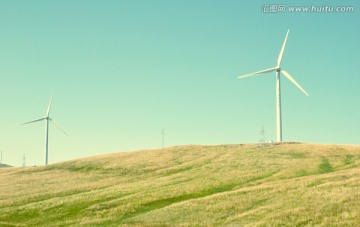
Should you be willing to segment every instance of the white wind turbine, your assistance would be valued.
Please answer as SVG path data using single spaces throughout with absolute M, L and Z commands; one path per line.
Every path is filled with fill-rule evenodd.
M 67 133 L 60 127 L 58 123 L 51 118 L 50 119 L 50 115 L 49 117 L 52 102 L 54 94 L 51 97 L 50 101 L 45 117 L 40 118 L 35 120 L 24 123 L 22 125 L 31 123 L 39 121 L 46 120 L 45 135 L 45 159 L 44 161 L 46 166 L 48 163 L 48 144 L 49 126 L 49 121 L 53 122 L 55 126 L 59 129 L 65 134 L 67 135 Z
M 238 78 L 243 78 L 271 72 L 276 71 L 276 103 L 277 123 L 277 142 L 282 142 L 282 129 L 281 110 L 281 101 L 280 80 L 280 73 L 281 73 L 289 80 L 295 85 L 307 96 L 309 96 L 309 95 L 290 75 L 290 74 L 280 67 L 283 55 L 287 40 L 289 32 L 289 30 L 288 30 L 283 44 L 278 58 L 277 65 L 275 67 L 268 69 L 241 76 Z

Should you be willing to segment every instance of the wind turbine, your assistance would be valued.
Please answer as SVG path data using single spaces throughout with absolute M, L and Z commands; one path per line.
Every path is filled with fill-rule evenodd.
M 49 117 L 51 107 L 54 94 L 54 92 L 51 97 L 49 105 L 47 109 L 47 111 L 45 117 L 40 118 L 32 121 L 26 122 L 21 125 L 23 125 L 27 124 L 44 120 L 46 120 L 45 135 L 45 159 L 44 161 L 46 166 L 48 163 L 48 144 L 49 126 L 49 121 L 50 121 L 59 129 L 65 134 L 67 135 L 67 133 L 60 127 L 58 123 L 51 118 L 50 119 L 50 115 Z
M 238 78 L 243 78 L 271 72 L 276 72 L 276 98 L 277 128 L 277 142 L 282 142 L 282 128 L 281 109 L 281 100 L 280 79 L 280 73 L 281 73 L 296 86 L 307 96 L 309 96 L 309 94 L 292 78 L 288 72 L 281 68 L 281 63 L 289 32 L 289 30 L 288 30 L 283 44 L 277 61 L 277 65 L 275 67 L 252 73 L 242 76 Z

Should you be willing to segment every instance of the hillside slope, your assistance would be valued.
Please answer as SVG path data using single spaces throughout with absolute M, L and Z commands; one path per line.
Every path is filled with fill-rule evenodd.
M 12 167 L 12 166 L 5 164 L 0 163 L 0 168 L 5 168 Z
M 251 145 L 186 146 L 172 147 L 163 149 L 116 153 L 50 165 L 45 167 L 8 168 L 0 169 L 0 225 L 27 225 L 38 226 L 61 225 L 96 225 L 100 226 L 109 225 L 117 226 L 122 225 L 171 226 L 175 225 L 190 226 L 232 225 L 241 226 L 245 225 L 260 226 L 268 224 L 272 226 L 317 225 L 330 226 L 328 225 L 354 226 L 360 223 L 360 146 L 321 145 L 307 144 L 277 144 L 265 146 Z

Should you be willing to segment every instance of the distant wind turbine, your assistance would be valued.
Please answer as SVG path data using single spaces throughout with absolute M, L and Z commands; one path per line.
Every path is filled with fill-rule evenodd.
M 282 128 L 281 109 L 281 101 L 280 80 L 280 73 L 281 73 L 296 86 L 307 96 L 309 96 L 309 95 L 290 75 L 290 74 L 280 67 L 283 55 L 287 40 L 289 32 L 289 30 L 288 30 L 283 44 L 277 61 L 277 66 L 276 66 L 272 68 L 256 72 L 242 76 L 238 78 L 243 78 L 271 72 L 276 71 L 276 102 L 277 122 L 277 142 L 282 142 Z
M 44 161 L 46 166 L 48 163 L 48 144 L 49 126 L 49 121 L 53 122 L 55 126 L 59 129 L 65 134 L 67 135 L 67 133 L 62 129 L 58 123 L 49 116 L 51 107 L 54 94 L 51 97 L 50 101 L 45 117 L 40 118 L 32 121 L 26 122 L 21 125 L 23 125 L 39 121 L 46 120 L 45 135 L 45 159 Z

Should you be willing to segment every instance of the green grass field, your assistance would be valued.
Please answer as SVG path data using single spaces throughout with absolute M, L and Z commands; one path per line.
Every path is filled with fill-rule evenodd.
M 359 226 L 360 220 L 360 146 L 300 144 L 296 142 L 270 145 L 234 145 L 200 146 L 194 145 L 173 147 L 155 150 L 116 153 L 60 163 L 42 167 L 0 168 L 0 226 L 128 226 L 289 226 Z

